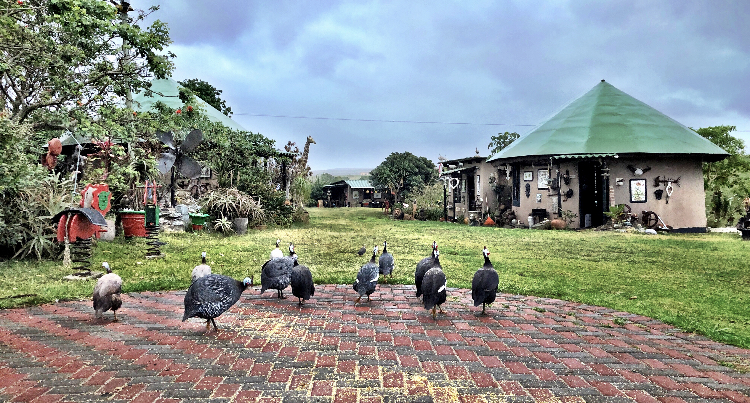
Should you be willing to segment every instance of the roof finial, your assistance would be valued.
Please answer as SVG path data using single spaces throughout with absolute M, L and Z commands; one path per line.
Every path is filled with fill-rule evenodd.
M 605 82 L 605 79 L 601 79 L 601 82 Z

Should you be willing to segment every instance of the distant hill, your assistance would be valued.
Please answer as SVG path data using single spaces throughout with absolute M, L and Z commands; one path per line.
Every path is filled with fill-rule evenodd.
M 327 173 L 333 176 L 347 177 L 350 179 L 357 179 L 364 175 L 369 175 L 369 172 L 374 168 L 333 168 L 335 169 L 317 170 L 312 171 L 313 176 L 317 176 L 322 174 Z

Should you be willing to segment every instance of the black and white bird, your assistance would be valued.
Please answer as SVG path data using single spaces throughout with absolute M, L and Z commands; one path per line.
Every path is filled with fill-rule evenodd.
M 103 261 L 102 266 L 106 271 L 106 274 L 99 278 L 94 288 L 92 297 L 93 301 L 93 306 L 96 318 L 101 318 L 103 313 L 111 309 L 113 313 L 115 322 L 117 321 L 116 312 L 121 306 L 122 302 L 120 294 L 123 282 L 120 276 L 113 273 L 108 263 Z
M 499 277 L 489 258 L 490 252 L 485 246 L 482 251 L 484 258 L 484 263 L 482 267 L 475 272 L 472 283 L 472 297 L 475 307 L 483 304 L 482 315 L 486 314 L 485 313 L 486 304 L 490 304 L 495 301 L 499 282 Z
M 443 312 L 441 305 L 446 301 L 447 295 L 446 286 L 447 288 L 447 280 L 445 275 L 439 262 L 439 252 L 436 246 L 432 253 L 435 258 L 433 265 L 426 272 L 422 281 L 423 301 L 425 309 L 430 310 L 434 320 L 436 317 L 436 308 Z
M 206 257 L 206 253 L 205 251 L 201 253 L 201 257 L 202 261 L 200 265 L 198 265 L 193 269 L 191 277 L 191 282 L 195 281 L 199 278 L 208 275 L 212 273 L 209 265 L 207 265 Z
M 437 248 L 437 244 L 434 240 L 432 246 L 433 251 L 431 255 L 421 260 L 417 265 L 415 270 L 415 274 L 416 296 L 418 299 L 422 294 L 422 285 L 424 276 L 427 270 L 433 266 L 437 261 L 439 265 L 439 260 L 436 254 Z
M 366 252 L 366 244 L 362 244 L 364 245 L 359 249 L 357 253 L 359 256 L 363 256 Z
M 361 267 L 357 275 L 357 278 L 353 285 L 354 290 L 358 292 L 359 295 L 355 301 L 355 306 L 363 296 L 367 296 L 369 302 L 370 300 L 370 295 L 375 291 L 379 276 L 379 267 L 376 263 L 376 256 L 378 248 L 379 247 L 375 246 L 370 261 Z
M 282 250 L 281 252 L 280 245 L 281 241 L 282 240 L 278 239 L 276 241 L 276 245 L 275 249 L 272 250 L 270 254 L 270 259 L 281 258 L 284 256 Z
M 315 289 L 311 272 L 309 268 L 303 265 L 299 265 L 295 256 L 294 266 L 293 266 L 290 279 L 292 294 L 299 299 L 299 304 L 301 307 L 304 303 L 303 301 L 309 300 L 314 294 Z
M 378 263 L 379 267 L 379 274 L 384 276 L 388 276 L 387 275 L 392 277 L 392 273 L 394 268 L 394 259 L 392 254 L 387 252 L 387 241 L 384 241 L 384 246 L 382 254 L 380 255 Z
M 239 299 L 242 293 L 248 286 L 252 285 L 252 278 L 245 278 L 242 282 L 230 277 L 218 274 L 210 274 L 196 280 L 189 288 L 184 298 L 184 311 L 183 322 L 189 318 L 195 317 L 206 319 L 206 330 L 210 331 L 210 325 L 213 324 L 215 330 L 219 331 L 214 319 L 221 315 L 234 305 Z
M 294 244 L 290 242 L 289 247 L 289 256 L 269 260 L 262 266 L 261 273 L 261 294 L 268 289 L 276 289 L 278 298 L 284 299 L 283 290 L 290 285 L 292 269 L 295 264 Z

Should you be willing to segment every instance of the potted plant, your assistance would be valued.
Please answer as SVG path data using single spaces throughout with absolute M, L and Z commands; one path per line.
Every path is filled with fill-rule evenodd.
M 199 202 L 202 206 L 202 211 L 219 220 L 227 220 L 233 223 L 234 232 L 241 235 L 245 233 L 250 222 L 254 226 L 265 218 L 265 213 L 261 207 L 260 202 L 243 192 L 235 188 L 219 188 L 209 192 L 202 197 Z

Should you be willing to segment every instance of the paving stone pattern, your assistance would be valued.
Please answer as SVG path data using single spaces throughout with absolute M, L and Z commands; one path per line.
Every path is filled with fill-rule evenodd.
M 750 361 L 750 351 L 717 343 L 679 330 L 649 318 L 560 300 L 501 294 L 484 317 L 471 303 L 469 290 L 450 289 L 444 313 L 435 320 L 418 303 L 412 286 L 379 285 L 371 301 L 354 307 L 355 293 L 349 285 L 318 285 L 315 296 L 301 309 L 293 298 L 278 300 L 274 291 L 259 295 L 259 288 L 246 291 L 239 303 L 217 320 L 221 331 L 205 333 L 205 322 L 196 318 L 181 323 L 184 292 L 126 294 L 116 323 L 109 312 L 96 321 L 90 301 L 68 302 L 0 312 L 0 401 L 27 402 L 337 402 L 668 402 L 750 402 L 750 374 L 737 372 L 721 363 Z

